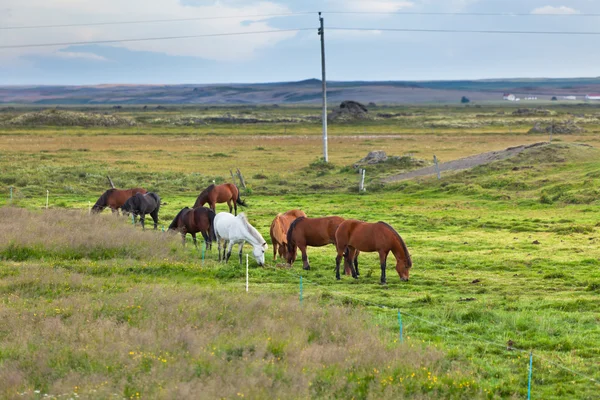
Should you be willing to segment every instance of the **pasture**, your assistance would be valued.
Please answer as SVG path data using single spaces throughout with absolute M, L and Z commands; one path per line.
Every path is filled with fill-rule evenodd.
M 528 351 L 534 352 L 532 398 L 595 398 L 600 388 L 597 367 L 600 363 L 600 258 L 597 211 L 600 180 L 600 122 L 597 108 L 556 106 L 546 115 L 513 115 L 513 108 L 390 107 L 381 112 L 404 114 L 396 117 L 330 125 L 330 166 L 321 162 L 320 124 L 305 118 L 319 110 L 302 108 L 177 109 L 149 115 L 125 108 L 118 112 L 141 123 L 132 127 L 0 127 L 1 203 L 8 204 L 9 186 L 14 186 L 13 204 L 32 211 L 3 207 L 0 249 L 0 312 L 5 323 L 0 329 L 0 396 L 14 398 L 75 393 L 84 398 L 167 398 L 187 396 L 238 398 L 285 397 L 310 398 L 523 398 L 527 389 Z M 335 247 L 308 248 L 311 271 L 302 271 L 299 258 L 291 269 L 273 262 L 270 246 L 264 268 L 250 260 L 250 294 L 245 294 L 245 270 L 234 255 L 226 266 L 216 262 L 216 248 L 205 254 L 189 245 L 183 250 L 178 237 L 133 228 L 129 219 L 86 216 L 88 208 L 108 186 L 105 176 L 109 174 L 119 188 L 142 186 L 162 197 L 159 225 L 165 226 L 210 183 L 230 182 L 229 170 L 240 167 L 249 189 L 240 193 L 249 206 L 241 209 L 268 242 L 270 222 L 278 212 L 299 208 L 310 217 L 333 215 L 391 224 L 405 240 L 413 260 L 409 282 L 401 282 L 389 260 L 387 286 L 379 285 L 379 263 L 377 254 L 360 254 L 361 278 L 335 280 Z M 551 120 L 575 120 L 586 132 L 554 136 L 553 144 L 530 149 L 513 158 L 453 174 L 383 185 L 379 178 L 416 168 L 415 158 L 430 164 L 433 153 L 442 161 L 512 146 L 547 141 L 548 134 L 527 134 L 533 124 Z M 167 121 L 224 112 L 298 121 L 249 124 L 223 123 L 177 126 Z M 367 167 L 367 192 L 357 194 L 358 176 L 352 165 L 372 150 L 382 149 L 390 155 L 413 155 L 402 162 Z M 399 343 L 397 309 L 403 312 L 404 343 Z M 303 279 L 303 303 L 299 303 L 299 274 Z M 42 210 L 49 189 L 51 210 Z M 228 209 L 218 203 L 217 212 Z

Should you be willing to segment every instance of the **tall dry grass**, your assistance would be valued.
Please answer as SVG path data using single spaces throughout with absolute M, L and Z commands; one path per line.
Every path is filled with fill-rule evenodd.
M 0 321 L 10 321 L 0 325 L 0 398 L 12 399 L 39 396 L 93 398 L 196 398 L 200 399 L 329 398 L 395 399 L 400 398 L 471 398 L 482 397 L 466 371 L 445 359 L 442 352 L 419 345 L 393 343 L 395 336 L 379 327 L 370 314 L 359 309 L 324 305 L 307 301 L 300 305 L 296 297 L 252 294 L 184 285 L 151 285 L 119 286 L 111 291 L 108 279 L 88 276 L 35 266 L 20 265 L 14 268 L 0 267 Z
M 117 217 L 110 215 L 92 215 L 76 210 L 53 209 L 36 211 L 13 207 L 2 207 L 0 211 L 0 259 L 19 261 L 44 258 L 78 259 L 85 258 L 95 259 L 128 258 L 138 259 L 143 258 L 167 258 L 178 245 L 174 236 L 150 231 L 143 232 L 139 227 L 134 227 L 123 217 Z

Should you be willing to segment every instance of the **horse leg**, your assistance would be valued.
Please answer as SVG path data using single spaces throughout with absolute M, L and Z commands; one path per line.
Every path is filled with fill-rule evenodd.
M 157 230 L 158 224 L 158 212 L 155 210 L 150 214 L 154 222 L 154 230 Z
M 344 275 L 352 275 L 352 272 L 349 266 L 348 259 L 350 251 L 350 247 L 346 247 L 343 254 L 344 260 Z
M 345 266 L 345 270 L 349 270 L 352 277 L 356 279 L 357 278 L 357 274 L 353 266 L 353 262 L 355 258 L 355 255 L 357 251 L 356 249 L 349 246 L 348 246 L 345 253 L 344 254 L 345 257 L 344 262 Z
M 197 240 L 196 233 L 191 233 L 196 250 L 197 248 L 198 250 Z
M 242 241 L 239 246 L 239 261 L 241 265 L 242 263 L 242 259 L 243 253 L 242 255 L 244 242 Z
M 303 268 L 305 270 L 310 270 L 310 267 L 306 250 L 306 245 L 302 246 L 298 246 L 302 254 Z
M 209 249 L 210 241 L 208 234 L 204 231 L 202 231 L 200 232 L 204 240 L 206 249 Z
M 273 241 L 273 251 L 274 263 L 277 259 L 277 251 L 278 245 L 276 241 Z
M 340 274 L 340 266 L 341 260 L 345 251 L 339 248 L 337 249 L 336 264 L 335 271 L 336 275 L 336 279 L 339 280 L 341 279 Z
M 235 215 L 237 215 L 237 200 L 233 200 L 233 204 L 235 212 L 234 216 Z M 231 206 L 230 207 L 231 209 Z
M 357 276 L 361 276 L 360 275 L 358 267 L 358 256 L 360 252 L 357 249 L 354 258 L 354 266 L 356 273 Z
M 218 260 L 220 263 L 221 259 L 221 239 L 218 235 L 216 239 L 217 239 L 218 255 Z
M 143 214 L 140 214 L 140 219 L 141 225 L 143 230 L 145 230 L 145 214 L 141 213 Z
M 181 233 L 182 237 L 183 247 L 187 246 L 186 245 L 186 233 L 184 232 Z
M 381 277 L 380 284 L 384 285 L 387 284 L 386 279 L 386 260 L 389 252 L 381 251 L 379 253 L 380 258 L 381 272 Z
M 227 204 L 229 208 L 229 213 L 232 213 L 233 209 L 231 201 L 231 199 L 227 201 Z M 237 215 L 237 211 L 236 214 L 234 215 Z
M 230 240 L 227 245 L 227 254 L 225 262 L 227 263 L 231 255 L 232 248 L 234 244 L 233 241 Z

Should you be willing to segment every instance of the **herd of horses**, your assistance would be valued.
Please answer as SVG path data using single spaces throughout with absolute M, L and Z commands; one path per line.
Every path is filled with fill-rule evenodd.
M 344 259 L 344 273 L 355 278 L 359 277 L 358 258 L 360 252 L 375 252 L 379 254 L 381 271 L 380 284 L 386 284 L 386 267 L 388 254 L 392 253 L 396 261 L 396 271 L 402 281 L 408 281 L 412 260 L 404 241 L 390 225 L 384 222 L 371 223 L 334 216 L 318 218 L 309 218 L 302 210 L 292 210 L 276 215 L 270 227 L 270 232 L 274 261 L 278 256 L 292 266 L 297 256 L 297 250 L 301 251 L 304 270 L 309 270 L 310 266 L 307 253 L 307 247 L 319 247 L 331 244 L 335 245 L 337 251 L 335 272 L 336 279 L 340 280 L 340 264 Z M 201 234 L 208 250 L 212 248 L 212 242 L 216 241 L 218 248 L 218 260 L 228 262 L 233 246 L 239 243 L 239 261 L 242 262 L 242 253 L 244 242 L 253 246 L 253 256 L 261 267 L 265 262 L 265 253 L 268 246 L 260 232 L 250 224 L 244 213 L 237 215 L 237 205 L 246 206 L 245 202 L 240 199 L 238 188 L 233 184 L 227 183 L 219 185 L 212 184 L 200 193 L 192 208 L 186 207 L 180 210 L 167 230 L 181 233 L 185 247 L 185 238 L 188 233 L 192 236 L 194 244 L 197 248 L 197 233 Z M 138 215 L 143 229 L 145 216 L 149 214 L 154 222 L 154 229 L 157 229 L 161 200 L 158 195 L 141 188 L 122 190 L 112 188 L 103 193 L 93 207 L 92 212 L 100 212 L 108 207 L 118 215 L 120 209 L 124 215 L 132 215 L 134 221 Z M 230 211 L 216 214 L 216 203 L 227 203 Z M 208 203 L 209 207 L 203 207 Z

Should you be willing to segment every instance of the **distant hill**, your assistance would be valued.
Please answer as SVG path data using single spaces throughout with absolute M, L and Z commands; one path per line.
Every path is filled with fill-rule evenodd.
M 88 86 L 0 86 L 0 103 L 51 105 L 58 104 L 69 105 L 122 104 L 272 104 L 319 103 L 321 99 L 321 81 L 317 79 L 308 79 L 303 81 L 253 84 L 228 84 L 142 85 L 115 84 Z M 350 99 L 366 103 L 370 102 L 391 104 L 416 103 L 458 103 L 463 95 L 474 101 L 500 101 L 504 92 L 514 93 L 517 97 L 536 96 L 540 100 L 549 100 L 553 96 L 584 96 L 589 93 L 600 93 L 600 78 L 571 78 L 569 79 L 529 79 L 438 81 L 392 81 L 370 82 L 363 81 L 343 82 L 328 82 L 328 101 L 339 102 Z

